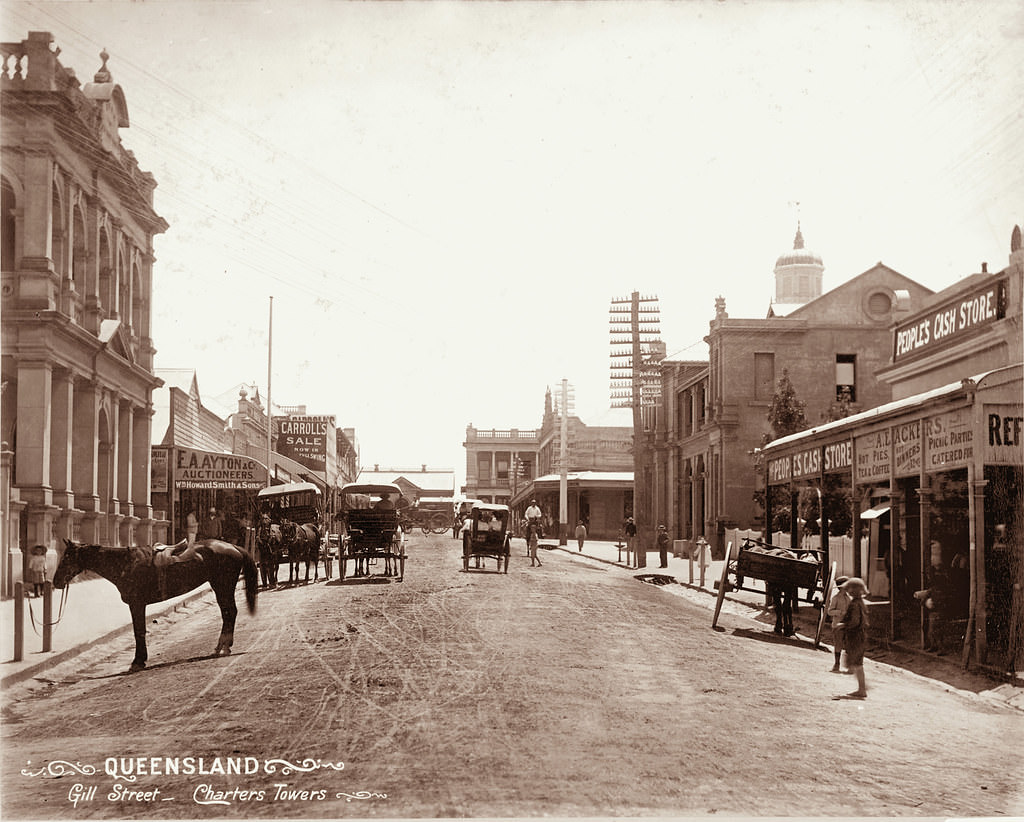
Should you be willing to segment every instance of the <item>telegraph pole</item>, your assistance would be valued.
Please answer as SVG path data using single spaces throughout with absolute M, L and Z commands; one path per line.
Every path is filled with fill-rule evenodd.
M 661 350 L 659 309 L 656 297 L 642 297 L 635 290 L 628 299 L 613 299 L 609 310 L 611 342 L 611 407 L 631 407 L 633 420 L 633 450 L 634 466 L 633 513 L 637 528 L 638 545 L 637 562 L 640 567 L 646 567 L 646 549 L 653 541 L 654 528 L 651 519 L 651 489 L 646 486 L 651 453 L 648 432 L 653 430 L 653 407 L 661 397 L 657 363 Z
M 567 543 L 568 523 L 568 497 L 567 490 L 568 460 L 568 381 L 563 378 L 561 382 L 560 450 L 559 519 L 559 545 L 564 547 Z

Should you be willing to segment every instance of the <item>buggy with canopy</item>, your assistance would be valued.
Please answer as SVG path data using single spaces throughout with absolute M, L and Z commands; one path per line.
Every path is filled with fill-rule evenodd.
M 340 536 L 339 555 L 340 580 L 345 580 L 349 560 L 354 563 L 353 576 L 373 576 L 371 569 L 378 565 L 378 560 L 383 560 L 382 572 L 377 576 L 397 577 L 398 581 L 403 581 L 406 555 L 405 538 L 400 521 L 400 510 L 406 502 L 399 487 L 393 484 L 369 484 L 356 482 L 347 484 L 341 489 L 343 530 Z
M 509 525 L 511 514 L 508 505 L 475 502 L 463 526 L 463 570 L 468 571 L 471 558 L 475 558 L 477 568 L 481 568 L 481 562 L 486 558 L 493 558 L 497 564 L 497 571 L 507 573 L 510 554 L 510 536 Z

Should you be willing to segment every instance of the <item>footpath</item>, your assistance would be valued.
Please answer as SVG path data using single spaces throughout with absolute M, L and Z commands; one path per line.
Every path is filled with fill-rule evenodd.
M 128 608 L 121 600 L 114 585 L 104 579 L 79 577 L 68 586 L 62 609 L 62 591 L 53 591 L 51 650 L 42 651 L 43 599 L 34 597 L 24 601 L 24 624 L 22 660 L 14 661 L 14 600 L 0 601 L 0 689 L 37 676 L 92 647 L 133 631 Z M 541 549 L 561 552 L 588 562 L 595 562 L 661 587 L 666 593 L 681 596 L 708 610 L 707 623 L 709 631 L 717 601 L 717 584 L 722 574 L 723 560 L 712 561 L 703 569 L 689 558 L 669 555 L 667 568 L 660 568 L 658 553 L 648 552 L 645 567 L 636 569 L 630 562 L 624 547 L 614 542 L 586 540 L 581 552 L 573 538 L 564 547 L 548 539 L 540 542 Z M 888 643 L 871 648 L 866 656 L 874 664 L 886 665 L 947 687 L 1024 710 L 1024 681 L 1019 673 L 1014 681 L 1001 680 L 975 671 L 965 671 L 954 658 L 937 656 L 912 647 Z M 730 590 L 724 597 L 718 628 L 732 616 L 760 622 L 769 633 L 774 625 L 774 615 L 762 591 Z M 794 613 L 795 638 L 778 637 L 779 642 L 797 642 L 813 647 L 818 621 L 818 610 L 802 602 Z M 204 598 L 214 601 L 211 589 L 206 585 L 190 593 L 147 608 L 147 621 L 151 626 L 154 620 Z M 513 539 L 513 561 L 526 559 L 525 541 Z M 821 636 L 822 645 L 830 648 L 831 631 L 826 625 Z M 758 582 L 748 579 L 744 584 L 757 588 Z
M 15 603 L 13 599 L 0 601 L 0 689 L 39 675 L 57 664 L 74 657 L 94 646 L 132 632 L 130 611 L 111 582 L 99 577 L 87 578 L 82 576 L 68 584 L 66 599 L 62 591 L 54 590 L 52 596 L 51 646 L 49 651 L 43 652 L 43 598 L 29 598 L 24 601 L 24 622 L 22 659 L 15 662 Z M 205 584 L 201 588 L 176 598 L 151 606 L 147 610 L 147 621 L 151 624 L 154 619 L 180 609 L 190 602 L 206 597 L 215 602 L 212 590 Z

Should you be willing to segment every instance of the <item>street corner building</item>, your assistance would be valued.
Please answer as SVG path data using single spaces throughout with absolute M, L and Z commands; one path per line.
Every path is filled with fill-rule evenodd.
M 153 390 L 162 384 L 153 371 L 154 346 L 151 333 L 154 237 L 169 227 L 153 208 L 154 179 L 121 143 L 120 130 L 130 126 L 125 93 L 113 80 L 106 52 L 97 55 L 98 69 L 90 82 L 82 83 L 58 59 L 59 51 L 48 32 L 30 32 L 23 42 L 3 43 L 2 98 L 2 478 L 3 510 L 2 581 L 7 594 L 28 546 L 45 545 L 53 565 L 63 538 L 114 545 L 151 543 L 154 521 L 150 498 L 150 451 Z
M 781 508 L 792 522 L 800 520 L 800 497 L 811 491 L 821 546 L 838 573 L 865 579 L 872 622 L 885 636 L 1001 672 L 1021 670 L 1024 658 L 1024 384 L 1022 313 L 1024 261 L 1020 226 L 1011 232 L 1009 265 L 997 273 L 982 269 L 927 299 L 918 309 L 898 318 L 890 328 L 890 357 L 875 377 L 891 387 L 891 401 L 772 441 L 763 450 L 768 523 Z

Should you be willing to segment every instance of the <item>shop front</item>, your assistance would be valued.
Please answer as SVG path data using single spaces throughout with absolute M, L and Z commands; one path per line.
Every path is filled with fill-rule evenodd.
M 241 546 L 245 541 L 245 528 L 250 525 L 252 506 L 258 491 L 268 485 L 268 469 L 261 463 L 249 457 L 180 447 L 152 447 L 152 497 L 154 507 L 165 511 L 171 526 L 166 541 L 175 542 L 186 537 L 190 526 L 196 530 L 198 538 L 217 536 Z
M 1022 503 L 1024 463 L 1022 366 L 1018 364 L 994 370 L 772 442 L 764 448 L 769 522 L 788 498 L 794 521 L 799 515 L 799 501 L 809 488 L 820 498 L 822 544 L 827 547 L 829 535 L 852 535 L 852 556 L 833 558 L 840 574 L 863 577 L 869 588 L 873 624 L 890 638 L 1004 669 L 1020 666 L 1020 596 L 1013 593 L 1024 569 Z

